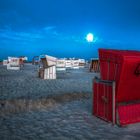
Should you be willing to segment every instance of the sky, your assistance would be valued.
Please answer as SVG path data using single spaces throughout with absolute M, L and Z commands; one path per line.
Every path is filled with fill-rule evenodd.
M 46 54 L 54 56 L 59 58 L 66 57 L 72 57 L 89 59 L 98 57 L 98 48 L 125 49 L 140 50 L 140 0 L 0 0 L 0 60 L 5 59 L 9 56 L 28 56 L 30 60 L 35 56 L 42 54 Z M 88 43 L 85 38 L 88 33 L 93 33 L 95 39 L 93 43 Z

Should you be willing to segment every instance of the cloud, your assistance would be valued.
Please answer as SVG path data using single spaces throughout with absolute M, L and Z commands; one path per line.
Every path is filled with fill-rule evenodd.
M 58 32 L 56 26 L 47 26 L 43 28 L 43 31 L 46 31 L 41 33 L 44 33 L 44 36 L 50 35 L 49 36 L 58 40 L 65 41 L 69 41 L 77 43 L 84 43 L 85 41 L 84 37 L 72 35 L 62 33 Z
M 85 40 L 85 36 L 75 35 L 63 33 L 58 31 L 56 27 L 57 26 L 47 26 L 39 29 L 35 29 L 31 31 L 23 31 L 25 32 L 21 31 L 15 31 L 13 30 L 8 26 L 7 25 L 5 29 L 0 29 L 0 41 L 5 40 L 10 41 L 8 40 L 13 41 L 19 42 L 18 41 L 21 43 L 23 42 L 24 43 L 32 42 L 40 40 L 45 40 L 46 42 L 49 38 L 50 41 L 52 39 L 58 41 L 78 43 L 83 44 L 87 43 L 86 38 Z M 99 38 L 97 38 L 96 36 L 94 44 L 95 43 L 100 42 Z
M 35 31 L 16 31 L 12 30 L 10 26 L 5 26 L 5 28 L 4 29 L 0 29 L 0 41 L 5 40 L 21 41 L 35 41 L 40 39 L 49 38 L 47 37 L 59 38 L 60 36 L 60 34 L 54 29 L 57 27 L 53 26 L 46 26 L 45 28 L 37 29 L 33 30 Z
M 47 32 L 54 30 L 56 27 L 57 26 L 47 26 L 43 28 L 45 29 L 44 30 Z
M 3 39 L 9 40 L 20 41 L 33 41 L 39 39 L 43 37 L 41 34 L 29 32 L 17 32 L 10 29 L 0 29 L 0 37 L 1 41 Z
M 60 33 L 55 29 L 57 29 L 56 26 L 48 26 L 44 27 L 41 31 L 42 35 L 46 36 L 49 35 L 50 37 L 57 38 L 57 39 L 61 38 L 61 33 Z

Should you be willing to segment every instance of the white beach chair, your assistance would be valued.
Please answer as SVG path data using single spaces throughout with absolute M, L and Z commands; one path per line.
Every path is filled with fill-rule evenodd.
M 53 57 L 47 55 L 43 58 L 41 58 L 41 60 L 43 67 L 39 69 L 39 77 L 43 79 L 56 79 L 56 59 L 57 58 Z
M 72 60 L 65 60 L 66 68 L 72 68 Z
M 58 59 L 56 65 L 56 70 L 59 71 L 65 71 L 66 69 L 66 64 L 65 59 Z
M 19 58 L 13 57 L 8 57 L 8 61 L 7 68 L 9 70 L 20 70 L 20 62 Z
M 85 59 L 79 59 L 79 68 L 84 68 L 86 64 L 86 63 Z
M 72 68 L 75 69 L 79 69 L 79 60 L 72 60 Z
M 8 62 L 8 60 L 3 60 L 3 65 L 6 66 L 7 66 Z

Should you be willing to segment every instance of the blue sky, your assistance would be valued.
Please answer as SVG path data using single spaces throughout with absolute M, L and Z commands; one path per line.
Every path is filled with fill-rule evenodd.
M 136 50 L 140 50 L 140 0 L 0 0 L 0 59 L 4 59 L 8 56 L 16 56 L 25 55 L 31 58 L 36 55 L 45 54 L 52 55 L 58 57 L 77 57 L 89 59 L 98 56 L 97 51 L 99 47 L 106 48 L 131 49 Z M 86 42 L 85 37 L 88 32 L 92 32 L 94 34 L 96 41 L 90 45 Z

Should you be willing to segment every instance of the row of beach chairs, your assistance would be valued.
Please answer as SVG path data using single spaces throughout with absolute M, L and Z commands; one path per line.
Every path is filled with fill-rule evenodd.
M 7 60 L 3 60 L 3 65 L 7 66 L 7 69 L 10 70 L 20 70 L 23 65 L 24 67 L 24 62 L 27 61 L 28 58 L 26 57 L 18 57 L 20 58 L 16 57 L 8 57 L 8 59 Z
M 43 79 L 56 79 L 56 71 L 65 71 L 67 69 L 76 69 L 83 68 L 85 65 L 85 60 L 83 59 L 76 59 L 78 60 L 70 59 L 71 60 L 63 59 L 58 59 L 54 57 L 46 55 L 42 57 L 40 57 L 40 63 L 41 61 L 39 71 L 39 77 Z

